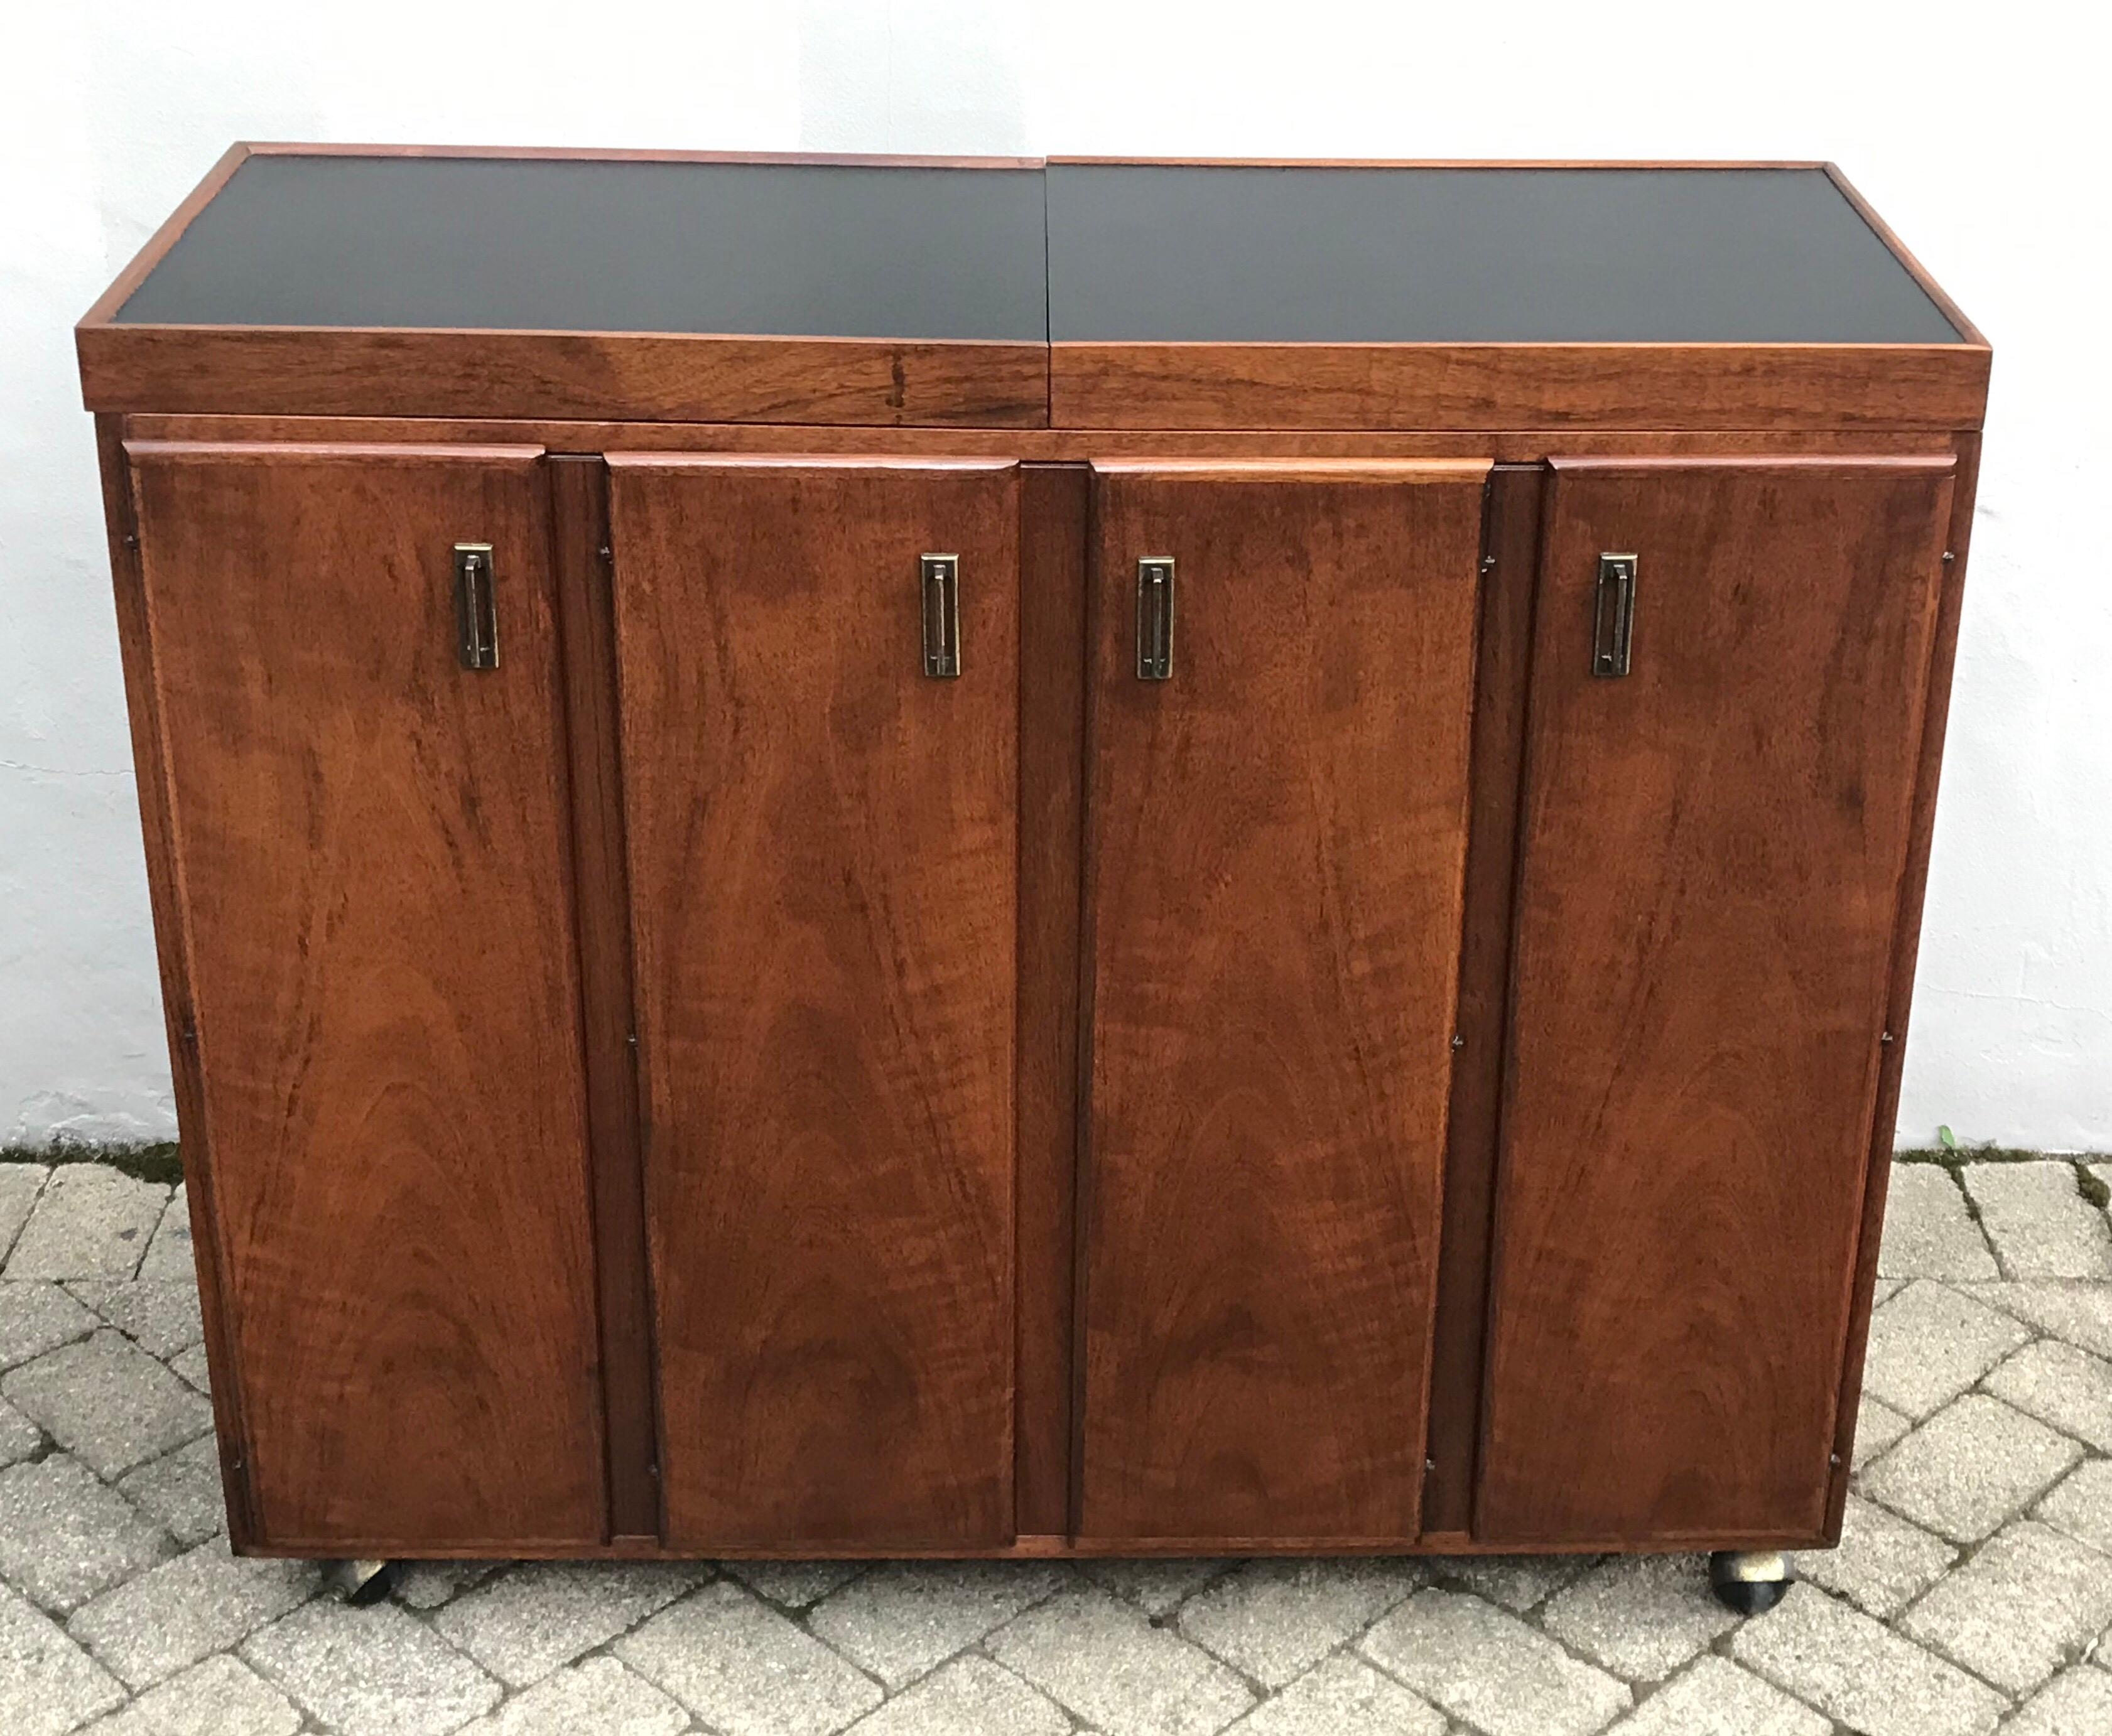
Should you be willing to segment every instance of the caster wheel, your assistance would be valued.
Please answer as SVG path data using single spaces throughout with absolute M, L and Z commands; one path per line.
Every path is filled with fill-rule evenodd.
M 382 1602 L 394 1590 L 400 1575 L 400 1564 L 392 1561 L 374 1560 L 354 1560 L 335 1562 L 327 1575 L 347 1604 L 362 1608 Z
M 1718 1551 L 1710 1556 L 1709 1570 L 1711 1588 L 1720 1602 L 1742 1616 L 1757 1616 L 1772 1609 L 1781 1601 L 1795 1577 L 1787 1557 L 1779 1552 L 1748 1552 Z

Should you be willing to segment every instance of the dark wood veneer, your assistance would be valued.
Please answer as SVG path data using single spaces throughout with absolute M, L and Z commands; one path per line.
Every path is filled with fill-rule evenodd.
M 253 155 L 795 163 L 886 159 L 260 144 L 227 154 L 81 322 L 233 1545 L 252 1554 L 977 1556 L 1780 1547 L 1840 1534 L 1959 619 L 1990 355 L 1986 341 L 1830 164 L 1820 169 L 1957 343 L 999 343 L 804 335 L 152 325 L 118 311 Z M 500 670 L 454 662 L 447 550 L 483 526 L 500 546 Z M 1635 671 L 1599 683 L 1579 661 L 1598 554 L 1642 554 Z M 919 668 L 917 557 L 962 555 L 963 679 Z M 1133 585 L 1140 553 L 1177 557 L 1175 679 L 1136 680 Z M 381 1385 L 398 1411 L 340 1402 Z

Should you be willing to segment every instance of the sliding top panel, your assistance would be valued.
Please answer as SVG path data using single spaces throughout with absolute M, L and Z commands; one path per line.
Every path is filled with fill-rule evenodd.
M 1987 346 L 1891 241 L 1832 170 L 1816 166 L 1152 164 L 1057 161 L 1048 165 L 1051 425 L 1070 428 L 1277 428 L 1486 430 L 1561 428 L 1801 429 L 1978 427 L 1985 412 Z
M 1055 163 L 1049 166 L 1049 326 L 1054 342 L 1411 343 L 1958 343 L 1966 340 L 1823 168 L 1363 167 Z
M 931 167 L 523 157 L 255 154 L 248 158 L 115 315 L 120 323 L 703 334 L 1041 343 L 1046 334 L 1041 179 L 1033 168 Z
M 234 148 L 80 323 L 84 403 L 96 411 L 1011 428 L 1960 429 L 1981 425 L 1990 362 L 1987 346 L 1831 169 L 1805 166 L 1048 164 L 914 159 L 823 161 L 426 148 L 258 146 Z
M 997 427 L 1047 424 L 1045 204 L 1040 166 L 1011 161 L 826 161 L 402 147 L 234 147 L 81 322 L 77 334 L 86 407 L 97 411 Z

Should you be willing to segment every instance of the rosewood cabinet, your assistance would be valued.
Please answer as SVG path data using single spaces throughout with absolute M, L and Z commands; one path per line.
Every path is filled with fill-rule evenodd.
M 238 147 L 84 320 L 162 971 L 233 1539 L 245 1552 L 374 1556 L 1693 1548 L 1757 1552 L 1832 1541 L 1844 1502 L 1989 366 L 1987 344 L 1830 168 L 1712 167 L 865 163 Z
M 1011 1541 L 1014 966 L 1017 871 L 1018 466 L 1008 461 L 730 458 L 631 454 L 609 461 L 608 493 L 623 790 L 661 1435 L 662 1511 L 671 1546 L 995 1547 Z M 924 679 L 916 584 L 923 552 L 944 552 L 960 572 L 946 625 L 965 648 L 958 679 Z

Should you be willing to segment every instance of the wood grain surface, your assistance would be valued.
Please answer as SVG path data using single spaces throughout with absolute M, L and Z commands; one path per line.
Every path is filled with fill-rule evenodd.
M 1981 453 L 1981 436 L 1970 432 L 1960 435 L 1925 706 L 1905 871 L 1898 902 L 1887 1025 L 1893 1040 L 1884 1046 L 1871 1129 L 1868 1177 L 1864 1196 L 1841 1385 L 1835 1424 L 1833 1474 L 1826 1520 L 1828 1542 L 1838 1541 L 1852 1466 L 1868 1334 L 1873 1298 L 1909 1031 L 1909 1022 L 1971 539 Z
M 348 1554 L 395 1537 L 464 1549 L 600 1543 L 605 1503 L 562 738 L 541 465 L 534 448 L 221 448 L 134 443 L 130 457 L 193 1027 L 217 1234 L 246 1430 L 257 1541 Z M 457 661 L 451 548 L 459 540 L 492 543 L 503 661 L 495 671 L 466 672 Z
M 1759 1533 L 1816 1540 L 1823 1531 L 1855 1252 L 1918 765 L 1954 463 L 1949 459 L 1558 462 L 1548 509 L 1536 619 L 1477 1537 L 1493 1543 L 1704 1542 Z M 1602 551 L 1639 557 L 1632 674 L 1614 680 L 1590 675 L 1593 592 Z
M 1081 465 L 1026 465 L 1021 470 L 1017 1164 L 1017 1522 L 1022 1534 L 1067 1534 L 1072 1479 L 1076 1180 L 1079 1138 L 1079 961 L 1090 472 Z
M 1470 782 L 1472 798 L 1455 1025 L 1460 1038 L 1452 1070 L 1436 1311 L 1434 1326 L 1427 1475 L 1422 1520 L 1425 1534 L 1460 1541 L 1470 1532 L 1486 1338 L 1487 1292 L 1517 863 L 1517 832 L 1541 501 L 1547 474 L 1543 466 L 1505 466 L 1491 470 L 1486 519 Z
M 228 1537 L 237 1552 L 257 1547 L 232 1316 L 225 1300 L 230 1288 L 195 1038 L 178 865 L 141 564 L 130 463 L 125 455 L 121 417 L 96 417 L 98 454 L 162 1001 L 200 1302 Z
M 546 459 L 550 488 L 553 572 L 568 734 L 576 930 L 582 993 L 584 1056 L 612 1537 L 657 1539 L 659 1530 L 656 1401 L 635 1057 L 627 872 L 623 836 L 612 577 L 608 539 L 606 468 L 597 457 L 567 455 Z
M 1498 344 L 1138 343 L 1057 343 L 1049 347 L 1049 425 L 1054 428 L 1240 428 L 1503 430 L 1524 428 L 1834 429 L 1861 426 L 1947 429 L 1979 424 L 1985 409 L 1991 352 L 1972 343 L 1900 344 L 1566 343 Z
M 92 410 L 378 416 L 612 417 L 641 422 L 685 420 L 1038 427 L 1047 425 L 1047 352 L 1041 344 L 701 334 L 83 325 L 75 333 L 84 404 Z
M 990 1547 L 1013 1537 L 1013 1105 L 1019 498 L 1009 464 L 636 457 L 610 461 L 625 787 L 661 1388 L 665 1534 L 675 1546 Z M 921 672 L 919 556 L 959 556 L 961 677 L 932 680 Z
M 802 455 L 868 453 L 883 457 L 988 456 L 1053 463 L 1158 457 L 1190 461 L 1204 458 L 1476 458 L 1504 463 L 1541 463 L 1555 452 L 1568 457 L 1758 453 L 1944 453 L 1953 450 L 1954 434 L 1949 429 L 1501 429 L 1442 432 L 1409 429 L 1017 429 L 478 418 L 398 418 L 138 414 L 121 419 L 132 437 L 174 439 L 431 441 L 538 443 L 561 454 L 641 451 Z
M 1459 926 L 1484 464 L 1104 466 L 1095 475 L 1094 661 L 1089 750 L 1090 1146 L 1083 1187 L 1085 1296 L 1080 1531 L 1085 1538 L 1262 1537 L 1411 1539 L 1416 1537 Z M 1136 679 L 1136 561 L 1165 554 L 1177 561 L 1172 679 Z

